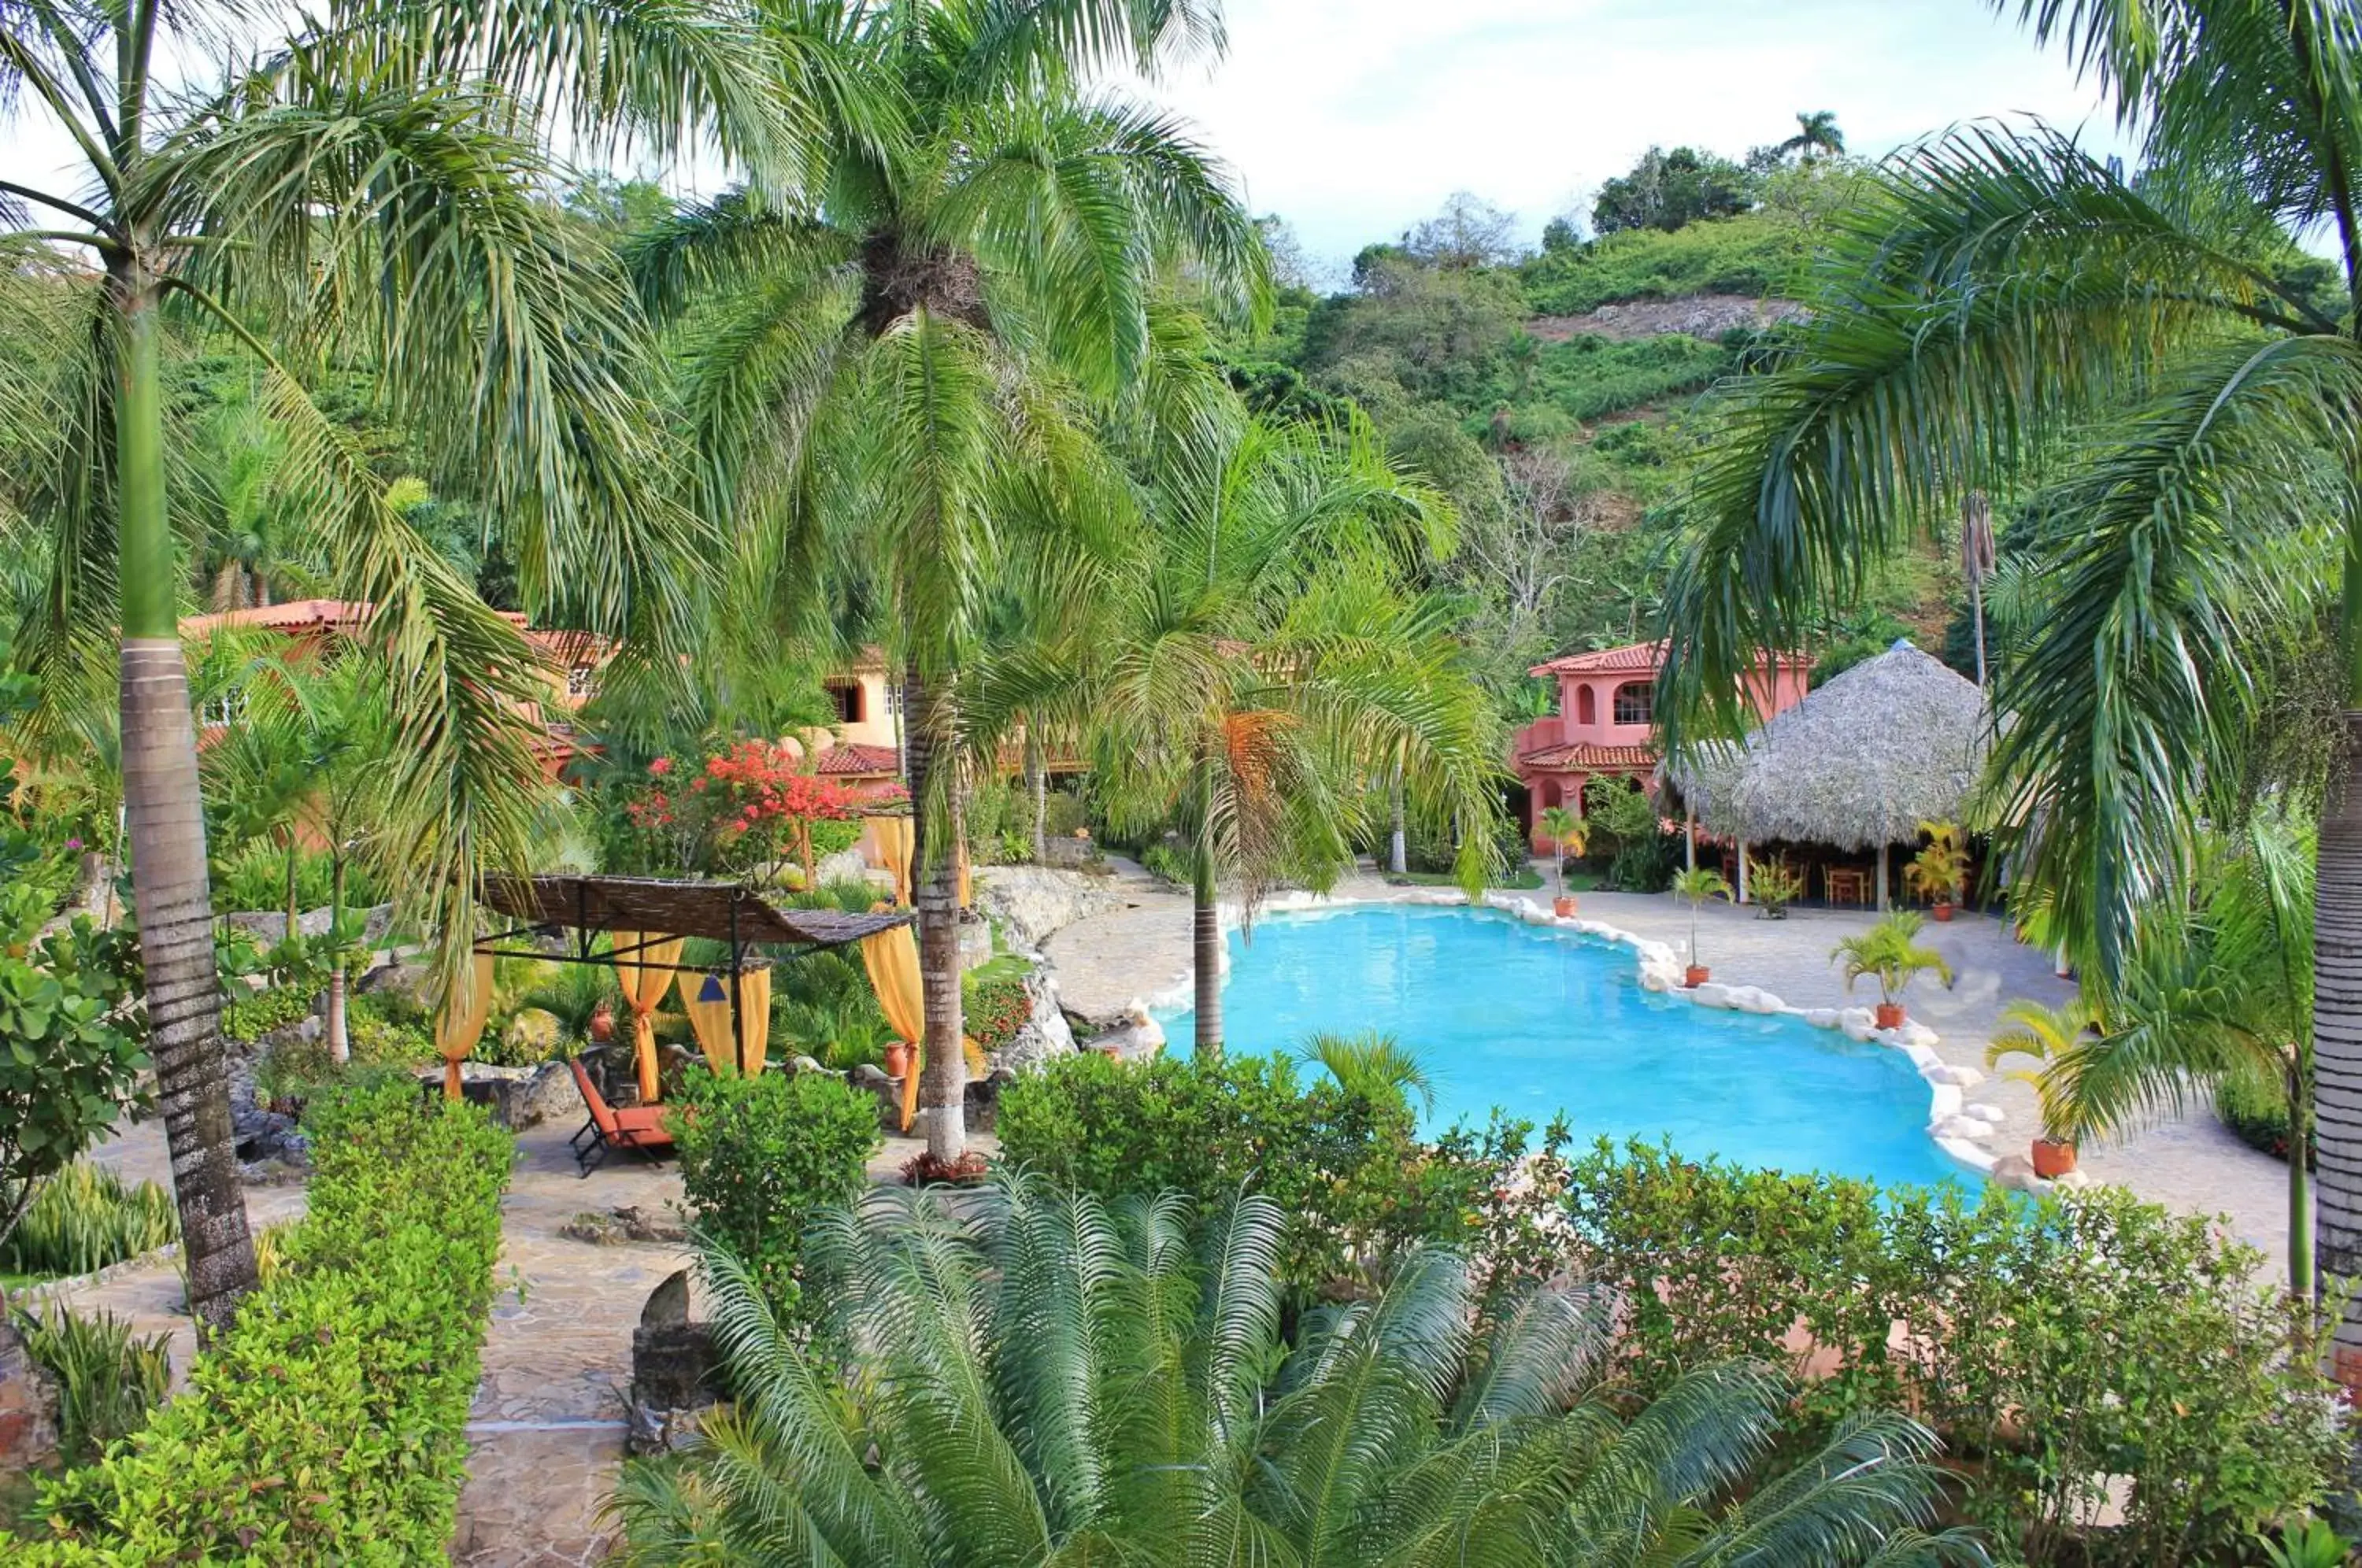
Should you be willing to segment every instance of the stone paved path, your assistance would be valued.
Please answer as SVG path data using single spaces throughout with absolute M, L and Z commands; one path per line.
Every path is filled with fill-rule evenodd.
M 2202 1103 L 2187 1115 L 2139 1132 L 2114 1145 L 2083 1150 L 2081 1164 L 2092 1176 L 2184 1212 L 2225 1216 L 2231 1230 L 2266 1253 L 2271 1272 L 2286 1267 L 2286 1165 L 2238 1143 Z M 2047 955 L 2014 942 L 2005 924 L 1990 917 L 1965 913 L 1949 924 L 1928 924 L 1926 935 L 1957 972 L 1953 989 L 1926 979 L 1906 993 L 1908 1010 L 1941 1036 L 1937 1052 L 1947 1062 L 1984 1069 L 1984 1053 L 2008 1001 L 2023 998 L 2053 1004 L 2073 994 L 2073 986 L 2054 977 Z M 1131 909 L 1072 924 L 1045 944 L 1069 1009 L 1092 1017 L 1113 1016 L 1136 999 L 1153 999 L 1187 980 L 1190 922 L 1188 900 L 1161 888 L 1135 889 Z M 1779 922 L 1757 919 L 1753 910 L 1716 903 L 1702 911 L 1698 944 L 1717 981 L 1760 987 L 1799 1007 L 1860 1005 L 1874 999 L 1867 991 L 1849 999 L 1827 955 L 1835 941 L 1872 922 L 1870 913 L 1801 908 Z M 1671 896 L 1590 893 L 1580 898 L 1580 913 L 1687 951 L 1690 911 Z M 1996 1075 L 1969 1092 L 1968 1099 L 1996 1105 L 2006 1114 L 1996 1149 L 2016 1150 L 2037 1128 L 2033 1089 Z M 1346 881 L 1334 893 L 1340 899 L 1393 899 L 1410 893 L 1364 875 Z M 1542 900 L 1546 892 L 1511 894 Z

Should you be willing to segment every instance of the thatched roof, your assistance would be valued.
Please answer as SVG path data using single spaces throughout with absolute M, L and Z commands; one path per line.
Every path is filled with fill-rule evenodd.
M 908 911 L 857 914 L 824 910 L 779 910 L 752 889 L 734 883 L 622 877 L 550 875 L 527 878 L 488 876 L 483 882 L 483 901 L 495 911 L 537 926 L 599 931 L 657 932 L 749 944 L 823 947 L 839 945 L 910 922 L 915 917 Z
M 1851 851 L 1916 840 L 1922 820 L 1957 820 L 1985 764 L 1991 727 L 1983 695 L 1973 683 L 1909 643 L 1898 642 L 1891 650 L 1842 673 L 1770 722 L 1751 739 L 1732 803 L 1749 839 L 1819 843 Z

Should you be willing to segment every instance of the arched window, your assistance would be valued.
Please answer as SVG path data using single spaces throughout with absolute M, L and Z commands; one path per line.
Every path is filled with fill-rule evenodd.
M 1596 702 L 1594 689 L 1587 684 L 1578 688 L 1576 698 L 1576 718 L 1578 724 L 1587 726 L 1596 724 Z
M 1628 682 L 1616 689 L 1613 701 L 1613 721 L 1618 725 L 1645 725 L 1652 721 L 1653 685 L 1649 682 Z

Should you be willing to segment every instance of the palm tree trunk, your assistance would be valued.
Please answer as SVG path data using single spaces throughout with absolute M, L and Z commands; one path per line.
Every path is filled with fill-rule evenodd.
M 1193 856 L 1193 903 L 1192 961 L 1194 989 L 1194 1051 L 1200 1059 L 1217 1058 L 1222 1050 L 1223 1024 L 1220 984 L 1223 946 L 1218 910 L 1218 882 L 1212 840 L 1211 761 L 1201 759 L 1198 769 L 1199 801 Z
M 1984 617 L 1981 602 L 1981 574 L 1972 571 L 1970 575 L 1977 685 L 1981 691 L 1988 683 Z
M 912 667 L 905 679 L 906 757 L 912 801 L 912 856 L 924 1026 L 923 1055 L 920 1101 L 928 1153 L 940 1162 L 956 1161 L 966 1151 L 965 1104 L 966 1081 L 959 944 L 958 870 L 962 827 L 961 793 L 955 778 L 934 778 L 934 769 L 953 766 L 944 744 L 951 733 L 951 705 L 944 693 Z M 944 803 L 941 822 L 929 823 L 928 797 L 939 785 Z
M 1040 741 L 1029 724 L 1026 741 L 1026 762 L 1032 809 L 1031 836 L 1032 859 L 1036 865 L 1046 864 L 1046 773 Z
M 2318 1165 L 2315 1251 L 2320 1272 L 2337 1277 L 2362 1272 L 2362 692 L 2354 692 L 2345 716 L 2345 746 L 2323 809 L 2318 837 L 2315 899 L 2314 1105 Z M 2333 1369 L 2348 1387 L 2362 1387 L 2362 1305 L 2349 1302 L 2335 1332 Z M 2358 563 L 2348 560 L 2348 638 L 2356 636 L 2354 601 Z
M 1402 765 L 1398 759 L 1393 768 L 1390 783 L 1391 821 L 1388 860 L 1388 871 L 1396 876 L 1407 875 L 1407 849 L 1405 785 Z
M 344 1063 L 350 1059 L 347 1018 L 347 973 L 344 954 L 336 949 L 328 984 L 325 1025 L 326 1038 L 332 1062 Z M 341 849 L 331 849 L 330 941 L 335 943 L 343 912 L 346 878 L 345 860 Z
M 173 600 L 177 569 L 164 493 L 158 287 L 136 262 L 118 262 L 109 284 L 122 329 L 116 413 L 122 638 L 119 674 L 123 773 L 150 1040 L 180 1218 L 191 1310 L 204 1335 L 226 1328 L 257 1276 L 235 1146 L 219 1028 L 219 1006 L 194 728 Z
M 2288 1242 L 2290 1296 L 2297 1300 L 2311 1300 L 2315 1287 L 2312 1179 L 2310 1167 L 2312 1147 L 2309 1090 L 2300 1065 L 2291 1063 L 2284 1077 L 2290 1124 Z

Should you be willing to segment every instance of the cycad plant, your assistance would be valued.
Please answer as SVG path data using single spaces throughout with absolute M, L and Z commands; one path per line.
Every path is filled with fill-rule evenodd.
M 1937 535 L 1975 490 L 2034 525 L 2013 547 L 2044 601 L 1993 666 L 1995 822 L 2014 887 L 2042 902 L 2081 968 L 2107 979 L 2134 965 L 2144 908 L 2189 886 L 2203 823 L 2239 820 L 2219 791 L 2275 738 L 2265 664 L 2290 629 L 2335 628 L 2322 743 L 2268 785 L 2331 802 L 2320 832 L 2314 1034 L 2323 1084 L 2353 1085 L 2362 1074 L 2362 32 L 2337 0 L 2027 0 L 2014 9 L 2109 94 L 2141 153 L 2131 171 L 2042 127 L 1970 127 L 1893 160 L 1835 221 L 1806 297 L 1813 312 L 1743 401 L 1696 492 L 1697 532 L 1668 590 L 1669 661 L 1658 706 L 1677 750 L 1708 729 L 1738 734 L 1729 697 L 1761 649 L 1799 646 L 1829 606 L 1853 603 L 1886 559 Z M 2328 1273 L 2362 1274 L 2362 1104 L 2344 1092 L 2322 1097 L 2319 1242 Z M 2312 233 L 2332 240 L 2326 273 L 2297 243 Z M 2362 1310 L 2340 1331 L 2343 1346 L 2362 1348 Z
M 1882 916 L 1869 930 L 1840 939 L 1832 949 L 1832 962 L 1841 969 L 1849 994 L 1862 977 L 1872 977 L 1878 985 L 1881 1007 L 1900 1016 L 1901 998 L 1917 975 L 1931 973 L 1938 976 L 1948 988 L 1954 979 L 1948 962 L 1935 949 L 1916 941 L 1926 921 L 1917 911 L 1898 910 Z
M 822 567 L 847 558 L 879 590 L 883 640 L 901 676 L 926 1037 L 922 1098 L 931 1154 L 949 1163 L 965 1148 L 957 925 L 965 679 L 983 635 L 994 580 L 1017 537 L 1116 529 L 1130 512 L 1124 478 L 1097 438 L 1100 418 L 1119 403 L 1135 415 L 1160 405 L 1158 337 L 1173 326 L 1162 293 L 1184 285 L 1216 310 L 1245 314 L 1263 307 L 1266 265 L 1259 237 L 1210 160 L 1177 122 L 1088 82 L 1111 68 L 1150 72 L 1220 45 L 1219 20 L 1187 0 L 981 0 L 800 12 L 855 74 L 825 121 L 825 153 L 813 178 L 788 196 L 757 186 L 680 213 L 648 237 L 635 261 L 645 298 L 682 327 L 685 414 L 700 445 L 706 510 L 737 530 L 744 601 L 768 615 L 799 611 L 809 626 Z
M 1745 1365 L 1701 1368 L 1628 1417 L 1599 1396 L 1606 1361 L 1604 1309 L 1566 1291 L 1529 1290 L 1478 1327 L 1475 1289 L 1456 1256 L 1418 1253 L 1383 1295 L 1308 1319 L 1292 1342 L 1282 1336 L 1276 1267 L 1284 1218 L 1267 1199 L 1249 1196 L 1197 1227 L 1178 1198 L 1107 1207 L 1020 1179 L 988 1190 L 966 1223 L 932 1198 L 895 1190 L 822 1221 L 806 1258 L 828 1281 L 825 1320 L 810 1345 L 789 1335 L 735 1258 L 708 1251 L 706 1261 L 735 1405 L 707 1417 L 701 1440 L 679 1460 L 631 1462 L 614 1499 L 633 1563 L 797 1562 L 902 1568 L 1025 1568 L 1076 1563 L 1470 1564 L 1929 1563 L 1981 1560 L 1968 1540 L 1922 1534 L 1939 1488 L 1930 1434 L 1900 1416 L 1860 1417 L 1768 1467 L 1792 1392 L 1779 1375 Z
M 1584 852 L 1586 841 L 1581 820 L 1573 811 L 1563 805 L 1554 805 L 1543 809 L 1537 818 L 1537 826 L 1552 846 L 1556 895 L 1565 896 L 1565 863 L 1569 852 L 1579 855 Z
M 196 748 L 177 619 L 185 572 L 174 539 L 166 362 L 188 336 L 248 357 L 281 439 L 272 481 L 294 536 L 273 547 L 318 563 L 325 584 L 376 608 L 364 641 L 389 667 L 398 742 L 386 761 L 408 884 L 433 910 L 454 969 L 469 939 L 474 872 L 486 861 L 523 864 L 535 766 L 529 705 L 542 694 L 532 650 L 392 507 L 352 433 L 311 395 L 326 365 L 370 364 L 377 414 L 420 439 L 476 499 L 501 513 L 529 602 L 660 655 L 675 646 L 699 558 L 691 515 L 673 502 L 635 354 L 635 315 L 618 274 L 546 196 L 560 181 L 544 143 L 553 135 L 595 155 L 623 131 L 659 156 L 698 140 L 735 160 L 790 163 L 810 124 L 815 51 L 781 28 L 725 6 L 613 9 L 563 0 L 535 9 L 339 0 L 302 14 L 138 0 L 14 0 L 0 10 L 0 130 L 58 129 L 73 144 L 78 167 L 49 186 L 0 178 L 0 270 L 30 279 L 27 330 L 47 348 L 0 366 L 0 425 L 10 426 L 6 549 L 47 569 L 37 623 L 17 646 L 60 707 L 120 694 L 122 766 L 152 1043 L 198 1318 L 217 1328 L 254 1277 L 220 1055 Z
M 1671 892 L 1690 908 L 1689 965 L 1698 968 L 1697 922 L 1704 904 L 1716 897 L 1730 900 L 1733 891 L 1727 880 L 1717 871 L 1706 867 L 1692 867 L 1676 873 L 1672 879 Z

